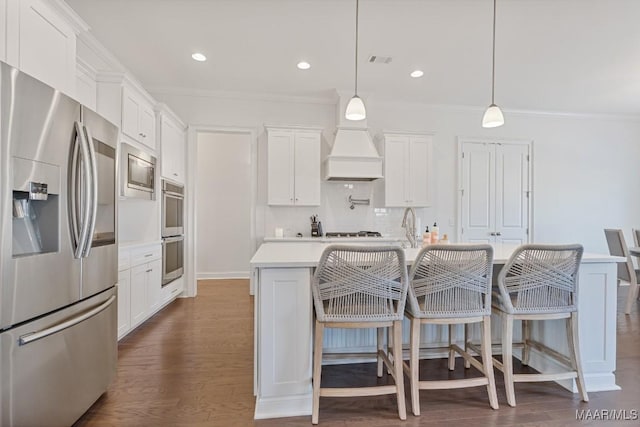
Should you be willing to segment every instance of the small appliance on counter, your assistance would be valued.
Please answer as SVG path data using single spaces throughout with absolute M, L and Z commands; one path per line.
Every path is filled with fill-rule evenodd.
M 318 215 L 315 215 L 311 216 L 311 236 L 314 237 L 322 237 L 323 235 L 322 227 L 321 223 L 318 219 Z

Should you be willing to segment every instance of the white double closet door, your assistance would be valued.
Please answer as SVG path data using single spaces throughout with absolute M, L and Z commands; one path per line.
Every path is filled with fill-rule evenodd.
M 531 142 L 509 141 L 494 142 L 479 140 L 460 139 L 461 154 L 460 159 L 460 225 L 458 231 L 459 241 L 477 243 L 506 243 L 523 244 L 530 241 L 531 165 Z

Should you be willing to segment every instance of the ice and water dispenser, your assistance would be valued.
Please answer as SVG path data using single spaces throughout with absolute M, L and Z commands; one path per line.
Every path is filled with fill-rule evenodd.
M 14 157 L 13 162 L 13 215 L 12 230 L 13 234 L 12 251 L 14 257 L 26 256 L 58 251 L 59 239 L 59 205 L 60 183 L 60 167 L 41 162 Z

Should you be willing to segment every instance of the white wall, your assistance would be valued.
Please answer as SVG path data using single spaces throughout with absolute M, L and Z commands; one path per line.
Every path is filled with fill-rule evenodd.
M 249 260 L 252 254 L 251 229 L 251 142 L 249 134 L 217 133 L 197 133 L 196 212 L 196 234 L 197 278 L 249 277 Z
M 607 252 L 603 227 L 621 227 L 631 242 L 630 227 L 640 227 L 640 201 L 633 196 L 640 179 L 640 170 L 636 165 L 640 156 L 640 121 L 614 117 L 505 112 L 506 125 L 496 129 L 484 129 L 480 126 L 483 109 L 440 107 L 379 102 L 371 98 L 367 103 L 369 129 L 373 136 L 384 130 L 424 131 L 434 134 L 434 207 L 417 210 L 423 225 L 438 221 L 442 233 L 448 233 L 454 242 L 457 219 L 457 136 L 533 140 L 533 238 L 539 242 L 581 242 L 588 251 Z M 309 215 L 319 214 L 325 230 L 373 229 L 391 235 L 403 235 L 400 225 L 402 209 L 391 209 L 376 213 L 374 209 L 381 204 L 373 183 L 355 183 L 353 189 L 347 189 L 340 183 L 325 182 L 322 186 L 322 208 L 273 208 L 266 206 L 266 158 L 264 124 L 323 125 L 323 158 L 329 151 L 335 127 L 335 106 L 331 104 L 293 102 L 286 100 L 222 99 L 203 96 L 188 96 L 155 93 L 155 97 L 168 105 L 189 123 L 255 128 L 258 133 L 258 198 L 256 224 L 257 240 L 266 235 L 273 236 L 273 227 L 282 226 L 291 233 L 309 234 Z M 347 208 L 346 198 L 350 193 L 355 197 L 372 197 L 372 207 L 357 206 L 353 211 Z

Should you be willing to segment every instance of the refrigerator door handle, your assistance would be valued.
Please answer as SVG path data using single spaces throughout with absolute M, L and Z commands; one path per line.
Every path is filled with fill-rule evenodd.
M 97 315 L 109 307 L 116 299 L 116 295 L 113 295 L 106 301 L 93 309 L 78 316 L 57 324 L 48 328 L 39 331 L 26 334 L 20 336 L 18 342 L 20 346 L 22 346 L 51 335 L 76 325 L 88 319 Z
M 87 185 L 89 189 L 88 193 L 90 194 L 87 206 L 89 209 L 89 225 L 83 250 L 82 257 L 87 257 L 90 252 L 92 244 L 93 236 L 95 229 L 98 204 L 98 184 L 97 163 L 94 144 L 90 131 L 86 126 L 83 126 L 85 138 L 86 143 L 87 142 L 89 166 L 91 173 L 89 181 Z
M 82 199 L 83 204 L 82 219 L 79 238 L 79 242 L 74 254 L 75 258 L 79 258 L 83 257 L 90 225 L 91 213 L 91 197 L 92 189 L 90 184 L 92 168 L 90 163 L 88 143 L 86 139 L 86 135 L 81 124 L 76 121 L 76 131 L 81 141 L 80 148 L 80 156 L 83 172 L 82 180 L 83 200 Z
M 71 221 L 72 241 L 74 250 L 74 254 L 78 259 L 78 251 L 81 244 L 80 237 L 78 203 L 78 166 L 80 145 L 78 141 L 80 137 L 79 128 L 79 123 L 76 121 L 74 129 L 73 148 L 70 167 L 69 192 L 69 214 Z

